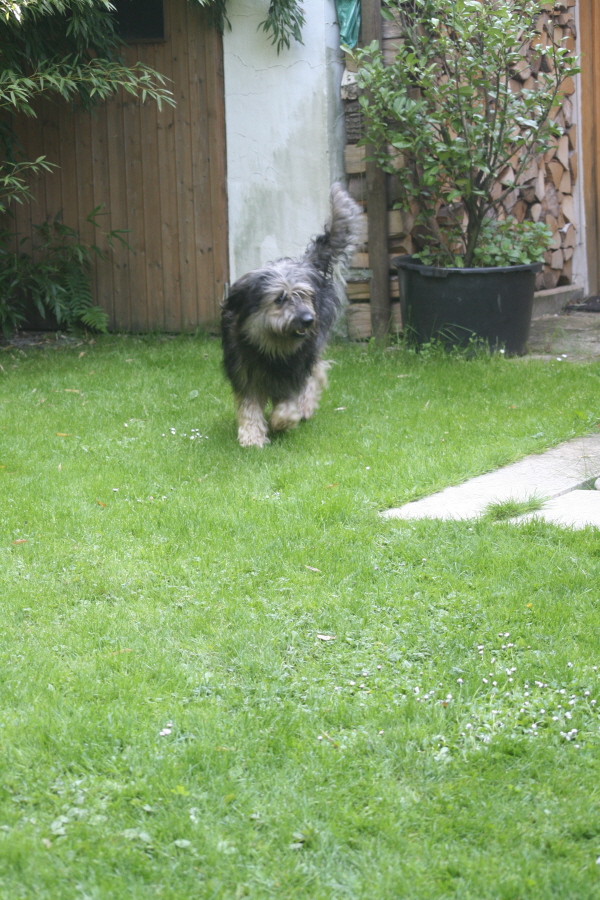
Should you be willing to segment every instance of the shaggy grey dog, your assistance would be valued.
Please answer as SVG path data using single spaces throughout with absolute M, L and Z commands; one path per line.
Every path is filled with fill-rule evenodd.
M 238 439 L 241 445 L 261 447 L 269 442 L 265 408 L 270 399 L 273 405 L 269 424 L 272 431 L 284 431 L 294 427 L 303 419 L 309 419 L 317 408 L 320 395 L 327 382 L 327 364 L 321 358 L 339 309 L 339 300 L 333 277 L 343 276 L 359 237 L 362 211 L 338 183 L 331 188 L 331 219 L 323 232 L 310 243 L 304 255 L 298 259 L 283 258 L 245 275 L 233 285 L 222 310 L 222 335 L 225 372 L 233 387 L 237 409 Z

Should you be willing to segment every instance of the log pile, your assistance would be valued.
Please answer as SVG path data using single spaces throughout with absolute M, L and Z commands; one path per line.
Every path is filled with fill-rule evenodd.
M 509 194 L 504 203 L 506 215 L 511 215 L 519 221 L 526 219 L 545 222 L 553 233 L 552 243 L 545 255 L 544 269 L 538 277 L 537 289 L 552 289 L 559 285 L 572 284 L 572 260 L 574 252 L 577 223 L 575 218 L 574 187 L 577 177 L 577 127 L 575 123 L 575 84 L 572 78 L 567 78 L 561 86 L 562 103 L 553 110 L 551 118 L 565 130 L 563 134 L 543 156 L 533 161 L 520 180 L 520 187 Z M 575 0 L 560 0 L 560 2 L 542 2 L 536 28 L 540 40 L 524 51 L 522 65 L 514 71 L 510 86 L 515 92 L 534 88 L 541 64 L 549 65 L 549 57 L 543 57 L 536 51 L 553 41 L 575 53 L 577 36 L 575 17 Z M 511 177 L 509 171 L 500 178 Z
M 574 188 L 577 178 L 577 140 L 575 83 L 568 78 L 561 86 L 562 103 L 552 111 L 552 118 L 564 129 L 564 133 L 544 155 L 533 161 L 519 179 L 519 184 L 504 200 L 500 218 L 511 216 L 518 220 L 545 221 L 553 235 L 551 245 L 546 253 L 543 271 L 537 277 L 536 289 L 541 290 L 572 284 L 572 261 L 576 240 L 577 224 L 575 216 Z M 347 55 L 342 91 L 345 108 L 346 131 L 345 164 L 349 193 L 366 208 L 365 148 L 356 146 L 363 132 L 355 73 L 357 64 Z M 553 39 L 575 53 L 577 38 L 575 11 L 576 0 L 542 0 L 536 29 L 539 35 L 539 45 L 546 46 Z M 398 198 L 398 186 L 392 175 L 387 179 L 389 215 L 389 257 L 413 253 L 413 216 L 393 207 Z M 522 63 L 513 71 L 510 86 L 512 90 L 534 89 L 542 58 L 533 45 L 524 51 Z M 384 19 L 383 24 L 383 55 L 391 62 L 400 33 L 395 22 Z M 353 336 L 369 337 L 368 308 L 349 312 L 349 321 L 356 323 L 349 329 Z M 369 299 L 369 285 L 367 278 L 362 282 L 353 281 L 349 286 L 348 297 L 351 304 L 365 305 Z M 352 265 L 360 269 L 369 269 L 368 242 L 356 255 Z M 508 166 L 501 174 L 498 189 L 514 180 L 514 171 Z M 399 296 L 394 270 L 390 270 L 390 288 L 392 301 Z M 362 323 L 364 334 L 355 324 Z

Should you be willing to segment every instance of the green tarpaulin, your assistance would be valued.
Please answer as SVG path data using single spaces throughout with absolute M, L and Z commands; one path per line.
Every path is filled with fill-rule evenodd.
M 353 49 L 357 44 L 361 19 L 361 11 L 360 0 L 336 0 L 336 7 L 337 15 L 340 27 L 340 43 L 346 45 Z

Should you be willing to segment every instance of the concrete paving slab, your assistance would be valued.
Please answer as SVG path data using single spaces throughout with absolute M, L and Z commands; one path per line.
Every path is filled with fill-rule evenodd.
M 534 519 L 540 519 L 560 526 L 580 529 L 589 526 L 600 528 L 600 492 L 593 490 L 575 490 L 555 498 L 545 503 L 541 510 L 512 520 L 516 524 Z
M 600 357 L 600 313 L 571 312 L 561 315 L 545 315 L 532 320 L 529 341 L 529 357 L 524 357 L 525 360 L 531 357 L 558 361 L 556 357 L 560 357 L 561 363 L 576 361 L 590 362 Z
M 600 475 L 600 434 L 595 434 L 570 441 L 537 455 L 528 457 L 516 463 L 474 478 L 460 485 L 453 486 L 430 496 L 381 513 L 384 518 L 416 519 L 423 518 L 452 519 L 457 520 L 473 518 L 483 513 L 489 504 L 511 500 L 522 502 L 534 497 L 551 499 L 589 485 Z M 594 496 L 596 492 L 586 491 Z
M 568 304 L 574 304 L 582 301 L 584 297 L 584 288 L 576 285 L 567 285 L 552 289 L 539 291 L 535 292 L 532 313 L 532 319 L 536 319 L 542 316 L 549 315 L 560 314 Z

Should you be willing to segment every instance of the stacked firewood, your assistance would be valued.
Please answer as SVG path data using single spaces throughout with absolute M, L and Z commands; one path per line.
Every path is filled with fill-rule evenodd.
M 574 188 L 577 178 L 577 140 L 575 82 L 568 78 L 561 86 L 561 104 L 553 110 L 552 116 L 565 132 L 546 153 L 533 161 L 519 179 L 519 185 L 505 197 L 499 218 L 511 216 L 518 221 L 529 220 L 546 222 L 552 233 L 551 247 L 546 251 L 544 268 L 537 278 L 537 290 L 551 289 L 572 283 L 572 260 L 576 241 L 577 225 L 575 217 Z M 512 74 L 510 85 L 513 90 L 533 89 L 541 66 L 550 64 L 548 54 L 544 57 L 539 53 L 540 45 L 545 47 L 552 40 L 576 53 L 575 0 L 540 0 L 540 14 L 536 28 L 540 39 L 532 46 L 524 49 L 522 62 Z M 345 162 L 349 191 L 356 200 L 366 206 L 365 149 L 357 145 L 362 135 L 362 124 L 355 73 L 357 64 L 348 55 L 342 86 L 342 98 L 345 102 L 346 137 Z M 398 198 L 398 184 L 391 174 L 387 179 L 390 260 L 395 256 L 413 253 L 412 231 L 415 216 L 393 208 Z M 368 263 L 368 244 L 356 254 L 352 265 L 357 269 L 347 289 L 350 303 L 364 303 L 369 300 Z M 394 59 L 399 35 L 398 25 L 386 19 L 383 23 L 383 55 L 390 62 Z M 514 180 L 514 170 L 508 165 L 501 174 L 497 187 L 498 195 Z M 397 284 L 391 272 L 390 293 L 393 302 L 398 296 Z M 355 314 L 356 321 L 368 322 L 363 310 L 361 315 Z M 397 166 L 403 165 L 402 157 L 398 157 Z
M 577 128 L 575 122 L 575 82 L 569 77 L 561 85 L 561 104 L 553 110 L 552 117 L 564 133 L 543 156 L 533 161 L 520 180 L 521 186 L 510 193 L 504 202 L 505 212 L 519 221 L 526 219 L 546 222 L 552 233 L 552 243 L 545 255 L 544 271 L 538 276 L 538 289 L 550 289 L 572 283 L 572 259 L 574 252 L 577 226 L 575 218 L 574 187 L 577 177 Z M 551 40 L 574 53 L 576 48 L 575 0 L 560 0 L 560 2 L 542 2 L 536 28 L 540 39 L 524 51 L 522 63 L 514 73 L 510 85 L 515 92 L 525 89 L 533 91 L 541 65 L 550 66 L 550 55 L 542 56 L 539 52 L 540 47 L 547 47 Z M 509 168 L 501 177 L 501 181 L 508 183 L 511 173 Z

